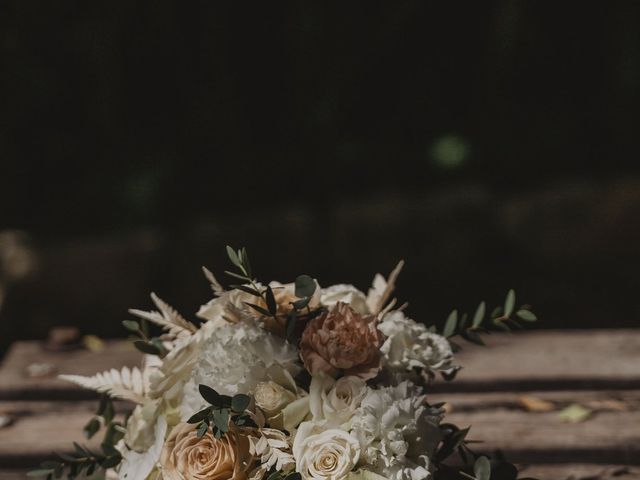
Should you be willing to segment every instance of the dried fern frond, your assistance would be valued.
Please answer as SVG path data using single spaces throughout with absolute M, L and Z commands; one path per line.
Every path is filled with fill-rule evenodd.
M 123 367 L 120 371 L 113 369 L 106 371 L 90 377 L 78 375 L 58 375 L 60 379 L 74 383 L 85 388 L 94 390 L 102 393 L 106 393 L 112 397 L 128 400 L 138 403 L 144 403 L 146 391 L 145 382 L 142 372 L 136 367 L 131 368 Z
M 250 443 L 250 450 L 253 455 L 260 457 L 260 466 L 255 470 L 251 476 L 252 479 L 262 478 L 263 475 L 273 467 L 278 471 L 290 471 L 295 465 L 295 460 L 290 451 L 290 446 L 286 434 L 278 430 L 269 428 L 263 428 L 259 430 L 260 438 L 249 437 Z
M 226 292 L 224 288 L 215 277 L 213 273 L 205 267 L 203 265 L 202 269 L 205 276 L 210 283 L 215 296 L 219 296 Z
M 135 309 L 130 309 L 128 313 L 147 320 L 161 327 L 168 332 L 169 336 L 173 338 L 181 338 L 189 336 L 197 331 L 197 327 L 182 317 L 178 312 L 165 302 L 158 297 L 155 293 L 151 293 L 151 297 L 159 311 L 146 311 Z
M 371 287 L 368 292 L 367 299 L 367 304 L 372 313 L 376 315 L 383 311 L 383 309 L 395 288 L 397 279 L 404 265 L 404 261 L 402 259 L 392 271 L 386 281 L 381 274 L 376 274 Z

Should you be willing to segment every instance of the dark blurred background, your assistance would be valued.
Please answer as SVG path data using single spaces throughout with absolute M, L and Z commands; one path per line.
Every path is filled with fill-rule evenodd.
M 189 316 L 211 296 L 199 265 L 221 272 L 227 264 L 223 245 L 247 246 L 259 278 L 289 281 L 300 273 L 311 273 L 323 284 L 349 281 L 366 290 L 374 273 L 389 272 L 400 257 L 408 261 L 397 292 L 415 318 L 440 325 L 453 307 L 472 310 L 482 298 L 499 305 L 510 286 L 539 313 L 539 328 L 621 327 L 638 324 L 640 246 L 640 1 L 564 2 L 541 1 L 445 2 L 402 0 L 387 2 L 236 2 L 3 0 L 0 7 L 0 351 L 16 338 L 43 338 L 52 325 L 77 325 L 85 333 L 118 336 L 128 307 L 148 308 L 151 289 Z

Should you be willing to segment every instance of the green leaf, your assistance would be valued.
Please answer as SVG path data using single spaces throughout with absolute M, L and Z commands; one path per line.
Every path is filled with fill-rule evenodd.
M 238 394 L 232 397 L 231 407 L 234 412 L 242 413 L 248 408 L 250 401 L 250 396 L 242 394 Z
M 478 333 L 472 330 L 467 329 L 462 335 L 465 339 L 472 343 L 483 346 L 486 344 L 484 342 Z
M 245 269 L 245 271 L 250 278 L 252 276 L 251 271 L 251 266 L 247 252 L 245 247 L 243 247 L 240 251 L 240 259 Z
M 134 343 L 135 348 L 142 352 L 146 354 L 157 355 L 161 353 L 159 348 L 145 341 L 141 340 L 135 340 Z
M 254 296 L 259 297 L 261 296 L 259 292 L 253 288 L 246 285 L 241 285 L 235 284 L 237 285 L 230 285 L 231 288 L 237 289 Z
M 513 289 L 510 289 L 506 297 L 504 304 L 504 316 L 509 317 L 513 311 L 515 304 L 515 293 Z
M 133 320 L 126 320 L 122 321 L 122 326 L 123 324 L 124 328 L 134 333 L 139 331 L 140 327 L 138 322 Z
M 265 316 L 271 316 L 270 312 L 262 307 L 249 302 L 242 302 L 246 305 L 252 308 L 260 313 Z
M 486 307 L 485 303 L 483 300 L 478 306 L 474 314 L 472 325 L 473 328 L 478 328 L 481 324 L 484 319 L 485 315 Z
M 208 402 L 212 405 L 218 407 L 222 406 L 222 400 L 220 394 L 210 387 L 201 383 L 199 386 L 199 391 L 202 397 Z
M 536 315 L 532 312 L 528 310 L 524 309 L 521 309 L 516 312 L 516 316 L 522 320 L 525 321 L 529 322 L 533 322 L 537 321 L 537 319 Z
M 310 303 L 311 297 L 305 297 L 300 299 L 293 302 L 290 302 L 296 310 L 300 310 L 304 308 Z
M 123 458 L 119 455 L 116 456 L 108 457 L 101 463 L 101 467 L 105 469 L 112 468 L 113 468 L 120 464 Z
M 266 305 L 267 303 L 268 312 L 274 317 L 277 311 L 277 306 L 275 298 L 273 291 L 270 286 L 267 286 L 266 291 Z
M 37 477 L 46 476 L 52 474 L 54 471 L 54 469 L 36 469 L 38 470 L 33 470 L 26 473 L 27 477 Z
M 229 425 L 228 426 L 229 420 L 229 410 L 224 408 L 223 409 L 213 410 L 213 420 L 215 425 L 219 430 L 223 434 L 227 432 Z
M 112 401 L 108 400 L 105 404 L 104 410 L 103 411 L 101 415 L 103 418 L 106 424 L 110 424 L 113 419 L 115 415 L 115 411 L 114 406 Z
M 202 438 L 204 436 L 208 429 L 209 425 L 206 423 L 202 422 L 199 426 L 197 430 L 197 436 L 198 438 Z
M 296 297 L 301 298 L 308 297 L 312 297 L 317 287 L 316 283 L 313 278 L 308 275 L 301 275 L 296 278 L 295 283 L 295 293 Z
M 302 479 L 302 475 L 298 472 L 292 472 L 285 477 L 285 480 L 300 480 Z
M 187 421 L 187 423 L 192 424 L 196 424 L 201 422 L 207 418 L 211 414 L 211 410 L 210 408 L 206 408 L 192 415 Z
M 235 250 L 231 247 L 227 245 L 226 247 L 226 251 L 230 261 L 236 266 L 241 269 L 243 269 L 243 267 L 239 257 Z
M 93 418 L 84 426 L 83 430 L 87 439 L 91 438 L 97 433 L 101 426 L 100 422 L 97 418 Z
M 228 271 L 225 270 L 224 273 L 230 276 L 245 282 L 251 280 L 250 278 L 244 275 L 239 274 L 234 272 Z
M 444 337 L 448 337 L 452 336 L 455 332 L 457 324 L 458 319 L 458 315 L 457 310 L 453 310 L 448 317 L 445 324 L 442 334 Z
M 484 456 L 479 456 L 474 465 L 474 475 L 477 480 L 490 480 L 491 472 L 491 467 L 490 462 L 488 458 Z

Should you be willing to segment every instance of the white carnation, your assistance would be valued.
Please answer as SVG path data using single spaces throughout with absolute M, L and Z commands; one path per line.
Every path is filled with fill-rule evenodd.
M 369 391 L 355 415 L 352 422 L 352 432 L 360 442 L 364 462 L 376 472 L 391 480 L 421 480 L 429 477 L 429 459 L 442 437 L 438 426 L 441 419 L 440 412 L 426 407 L 425 396 L 420 394 L 417 388 L 409 382 L 403 382 L 395 387 L 387 387 Z
M 364 315 L 371 313 L 367 304 L 367 298 L 364 293 L 357 289 L 355 286 L 346 284 L 337 284 L 321 290 L 320 299 L 321 304 L 330 308 L 339 302 L 349 304 L 353 310 Z
M 456 368 L 453 364 L 453 352 L 447 340 L 442 336 L 429 331 L 424 325 L 406 317 L 402 311 L 396 310 L 385 315 L 378 328 L 387 338 L 381 349 L 385 357 L 387 367 L 393 370 L 409 371 L 415 368 L 421 368 L 431 372 L 441 371 L 447 373 L 453 372 Z
M 246 319 L 241 323 L 224 325 L 213 331 L 209 337 L 203 341 L 199 357 L 193 370 L 192 377 L 185 387 L 183 406 L 193 414 L 193 408 L 203 404 L 197 388 L 199 384 L 205 384 L 222 394 L 253 393 L 258 383 L 274 377 L 282 378 L 284 369 L 290 376 L 295 376 L 300 369 L 297 349 L 283 339 L 269 333 L 256 322 Z

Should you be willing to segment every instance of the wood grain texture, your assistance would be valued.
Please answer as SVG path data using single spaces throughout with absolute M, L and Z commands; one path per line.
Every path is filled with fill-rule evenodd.
M 539 331 L 510 334 L 494 334 L 483 337 L 489 348 L 464 343 L 464 348 L 457 356 L 457 362 L 464 367 L 453 382 L 439 382 L 435 388 L 440 391 L 518 391 L 522 390 L 617 389 L 640 388 L 640 330 L 621 330 L 557 331 Z
M 9 426 L 0 429 L 0 468 L 35 467 L 41 461 L 52 456 L 52 452 L 73 452 L 73 441 L 98 449 L 103 432 L 99 432 L 93 439 L 87 441 L 84 437 L 82 430 L 84 426 L 93 416 L 97 407 L 97 403 L 93 401 L 77 401 L 71 402 L 49 401 L 32 401 L 10 402 L 2 401 L 0 405 L 0 414 L 7 415 L 13 420 Z M 115 407 L 117 412 L 121 413 L 131 408 L 128 404 L 118 403 Z
M 56 375 L 63 374 L 93 375 L 107 369 L 138 365 L 141 361 L 141 354 L 135 350 L 130 341 L 105 341 L 105 348 L 99 352 L 92 352 L 85 349 L 79 349 L 68 351 L 51 351 L 44 349 L 40 342 L 30 341 L 17 342 L 12 345 L 0 369 L 0 399 L 8 400 L 13 399 L 49 400 L 58 399 L 82 399 L 97 398 L 95 393 L 58 379 Z M 27 373 L 27 368 L 35 363 L 49 365 L 52 370 L 49 375 L 40 377 L 30 377 Z

